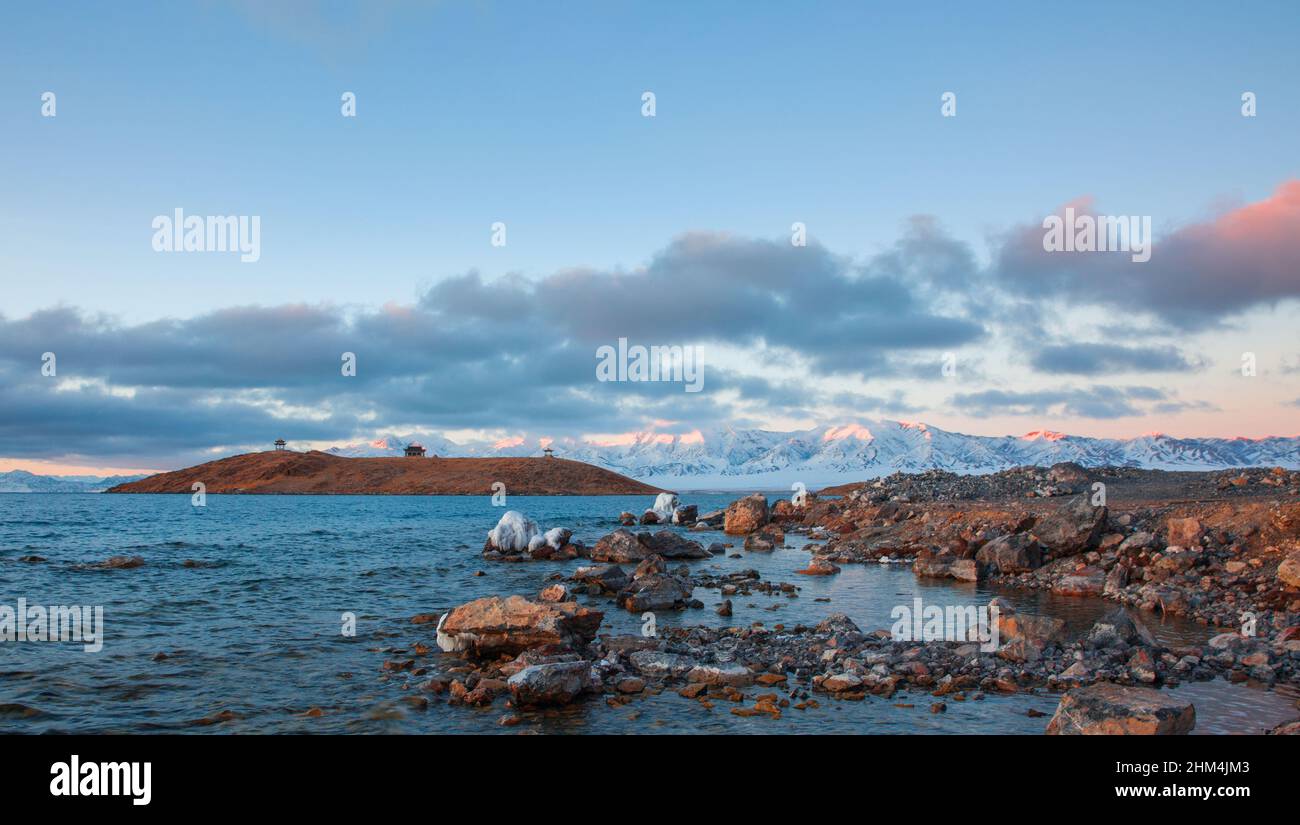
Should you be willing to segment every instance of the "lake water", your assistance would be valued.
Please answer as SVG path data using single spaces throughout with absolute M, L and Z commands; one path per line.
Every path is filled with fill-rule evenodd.
M 787 713 L 779 720 L 710 711 L 671 692 L 612 709 L 598 696 L 560 710 L 530 715 L 522 726 L 501 729 L 501 701 L 486 710 L 432 704 L 420 711 L 402 701 L 422 679 L 380 672 L 387 647 L 434 646 L 432 626 L 410 623 L 413 614 L 439 612 L 483 595 L 536 595 L 547 574 L 567 573 L 584 562 L 488 563 L 479 556 L 485 535 L 502 513 L 488 497 L 208 496 L 206 508 L 191 507 L 190 497 L 177 495 L 0 495 L 0 605 L 103 605 L 106 635 L 102 651 L 85 653 L 78 643 L 0 642 L 0 732 L 691 732 L 1041 733 L 1047 720 L 1026 717 L 1029 707 L 1051 713 L 1057 698 L 1051 695 L 989 696 L 984 702 L 948 702 L 948 713 L 932 716 L 927 694 L 822 704 L 822 709 Z M 714 533 L 691 534 L 704 543 L 733 540 L 742 558 L 692 561 L 693 569 L 721 573 L 751 567 L 763 580 L 792 582 L 802 587 L 798 597 L 734 597 L 734 616 L 724 620 L 713 612 L 718 591 L 696 589 L 706 609 L 659 613 L 659 624 L 815 623 L 831 612 L 848 613 L 865 632 L 891 625 L 890 610 L 920 595 L 928 604 L 970 604 L 1007 596 L 1020 609 L 1060 616 L 1083 628 L 1111 606 L 1098 601 L 917 580 L 907 566 L 845 565 L 842 575 L 806 578 L 793 573 L 807 563 L 808 552 L 790 548 L 770 553 L 744 553 L 739 541 Z M 1175 689 L 1194 700 L 1199 732 L 1254 732 L 1298 716 L 1293 689 L 1272 691 L 1219 681 Z M 616 528 L 622 510 L 642 512 L 653 500 L 647 497 L 510 497 L 509 508 L 522 511 L 544 528 L 564 526 L 588 544 Z M 1143 617 L 1160 639 L 1203 642 L 1210 630 Z M 594 599 L 606 616 L 601 632 L 638 634 L 641 618 Z M 84 567 L 115 555 L 140 555 L 145 566 L 120 571 Z M 703 512 L 726 506 L 736 495 L 683 495 Z M 193 721 L 228 711 L 236 717 L 218 725 L 196 726 Z M 342 635 L 342 614 L 358 618 L 354 637 Z M 325 715 L 306 719 L 301 714 L 315 706 Z M 44 556 L 45 562 L 20 562 L 22 556 Z

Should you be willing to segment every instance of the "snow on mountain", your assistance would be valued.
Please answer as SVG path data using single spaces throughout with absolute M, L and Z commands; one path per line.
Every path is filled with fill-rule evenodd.
M 935 468 L 965 474 L 990 473 L 1021 465 L 1047 465 L 1070 460 L 1086 466 L 1108 465 L 1171 470 L 1210 470 L 1249 466 L 1280 466 L 1300 470 L 1300 437 L 1180 439 L 1157 433 L 1130 439 L 1089 438 L 1041 430 L 1021 436 L 973 436 L 945 431 L 928 425 L 888 421 L 861 421 L 792 432 L 724 428 L 681 436 L 645 432 L 609 445 L 568 438 L 553 439 L 517 438 L 490 444 L 461 445 L 439 438 L 380 439 L 383 448 L 352 445 L 329 450 L 337 455 L 400 455 L 407 441 L 418 440 L 433 456 L 541 456 L 544 445 L 553 447 L 557 456 L 590 463 L 668 489 L 788 489 L 797 481 L 811 488 L 878 477 L 898 471 L 913 473 Z
M 93 476 L 45 476 L 19 470 L 0 473 L 0 493 L 97 493 L 119 484 L 138 480 L 147 476 L 140 475 L 103 477 Z

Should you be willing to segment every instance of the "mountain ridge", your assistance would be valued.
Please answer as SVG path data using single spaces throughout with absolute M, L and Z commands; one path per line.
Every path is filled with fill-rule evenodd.
M 777 489 L 800 481 L 810 488 L 879 477 L 896 472 L 921 472 L 935 468 L 965 474 L 986 474 L 1024 465 L 1047 466 L 1069 460 L 1090 467 L 1109 466 L 1172 470 L 1219 470 L 1237 467 L 1272 466 L 1300 469 L 1300 437 L 1179 439 L 1155 432 L 1129 439 L 1104 439 L 1037 429 L 1023 436 L 974 436 L 908 422 L 865 420 L 788 432 L 724 428 L 682 436 L 641 432 L 626 439 L 626 443 L 604 444 L 569 438 L 520 438 L 489 445 L 461 445 L 444 438 L 388 436 L 366 444 L 350 444 L 325 451 L 346 456 L 398 454 L 407 441 L 416 440 L 440 455 L 487 456 L 536 456 L 548 445 L 558 454 L 669 489 Z

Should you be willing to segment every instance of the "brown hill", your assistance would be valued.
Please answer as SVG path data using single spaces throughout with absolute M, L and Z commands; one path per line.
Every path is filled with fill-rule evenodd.
M 284 494 L 491 495 L 493 482 L 503 482 L 508 495 L 588 495 L 655 494 L 662 490 L 610 471 L 580 462 L 556 458 L 345 458 L 321 452 L 269 451 L 239 455 L 172 472 L 162 473 L 109 489 L 107 493 L 191 493 L 193 482 L 203 482 L 207 493 Z

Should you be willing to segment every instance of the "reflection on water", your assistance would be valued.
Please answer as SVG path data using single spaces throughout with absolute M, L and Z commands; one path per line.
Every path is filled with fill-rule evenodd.
M 487 497 L 208 497 L 207 509 L 193 509 L 188 496 L 0 495 L 0 604 L 97 604 L 105 606 L 106 637 L 103 652 L 87 655 L 75 644 L 0 643 L 0 731 L 407 732 L 499 731 L 500 706 L 479 711 L 433 703 L 424 711 L 407 706 L 399 680 L 384 681 L 379 669 L 388 649 L 432 642 L 432 628 L 410 624 L 410 617 L 492 594 L 535 594 L 549 573 L 567 573 L 584 562 L 487 563 L 479 555 L 485 533 L 502 513 Z M 692 563 L 693 570 L 720 573 L 753 567 L 767 580 L 799 584 L 799 598 L 761 595 L 733 598 L 734 616 L 724 619 L 713 612 L 719 592 L 696 589 L 706 609 L 658 614 L 660 624 L 814 624 L 830 612 L 845 612 L 867 631 L 891 626 L 890 610 L 917 597 L 938 605 L 968 605 L 1002 594 L 1020 610 L 1058 615 L 1079 632 L 1112 607 L 1109 603 L 915 578 L 907 566 L 846 565 L 837 577 L 797 577 L 809 555 L 801 549 L 749 554 L 732 538 L 704 532 L 694 539 L 734 543 L 738 558 L 717 557 Z M 991 696 L 981 702 L 948 702 L 948 713 L 934 716 L 924 693 L 854 703 L 827 701 L 819 710 L 789 711 L 779 720 L 734 717 L 723 708 L 709 711 L 670 692 L 613 709 L 598 699 L 533 717 L 516 729 L 552 732 L 1041 732 L 1047 720 L 1026 716 L 1029 707 L 1050 713 L 1057 699 L 1050 695 Z M 1296 716 L 1295 695 L 1219 682 L 1178 687 L 1197 704 L 1199 732 L 1252 732 Z M 511 497 L 509 504 L 546 526 L 567 526 L 589 544 L 612 529 L 620 510 L 639 512 L 651 503 L 646 497 Z M 1142 617 L 1165 644 L 1200 643 L 1212 632 L 1197 624 Z M 639 633 L 639 617 L 595 600 L 606 612 L 605 633 Z M 147 565 L 128 571 L 78 568 L 114 555 L 140 555 Z M 702 512 L 726 505 L 731 495 L 691 495 Z M 221 724 L 195 727 L 190 722 L 227 710 L 236 717 Z M 342 613 L 357 615 L 357 637 L 340 635 Z M 319 719 L 299 716 L 314 706 L 325 711 Z M 28 554 L 46 558 L 40 564 L 16 561 Z

